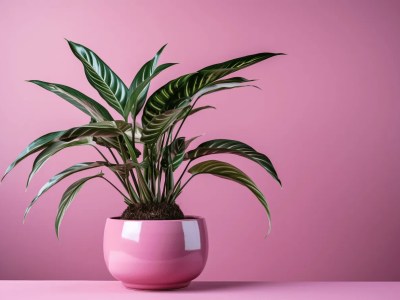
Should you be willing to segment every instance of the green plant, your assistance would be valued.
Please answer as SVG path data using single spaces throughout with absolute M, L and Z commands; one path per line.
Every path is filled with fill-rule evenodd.
M 233 165 L 218 160 L 207 160 L 188 167 L 198 158 L 214 154 L 225 153 L 236 154 L 254 161 L 262 167 L 281 185 L 277 174 L 269 158 L 246 144 L 234 140 L 220 139 L 204 142 L 194 149 L 188 150 L 189 145 L 195 138 L 188 139 L 179 135 L 181 129 L 188 117 L 202 110 L 214 107 L 204 106 L 195 107 L 201 97 L 222 90 L 250 86 L 252 81 L 241 77 L 224 78 L 229 74 L 282 53 L 261 53 L 238 58 L 204 68 L 196 72 L 184 75 L 169 82 L 147 97 L 150 81 L 161 72 L 175 64 L 169 63 L 158 65 L 159 58 L 165 46 L 139 70 L 128 88 L 116 74 L 91 50 L 79 44 L 67 41 L 73 53 L 81 61 L 88 81 L 98 92 L 105 102 L 117 112 L 119 120 L 115 120 L 104 106 L 80 92 L 65 85 L 34 80 L 29 81 L 54 93 L 70 103 L 90 117 L 90 122 L 84 125 L 43 135 L 28 145 L 11 164 L 6 171 L 3 179 L 16 165 L 29 156 L 40 151 L 35 160 L 27 181 L 27 187 L 33 177 L 48 159 L 58 152 L 66 148 L 85 145 L 93 147 L 102 158 L 98 161 L 78 163 L 52 177 L 40 190 L 25 211 L 24 219 L 32 207 L 43 194 L 66 177 L 79 172 L 99 167 L 108 168 L 120 182 L 120 189 L 101 173 L 80 179 L 69 186 L 61 198 L 55 224 L 56 233 L 58 238 L 60 224 L 66 210 L 78 192 L 87 181 L 98 178 L 106 181 L 120 193 L 128 206 L 122 217 L 135 218 L 135 213 L 145 208 L 150 211 L 147 218 L 179 218 L 183 216 L 175 201 L 189 181 L 199 174 L 210 174 L 237 182 L 249 188 L 264 207 L 270 224 L 270 212 L 263 194 L 249 177 Z M 176 181 L 173 174 L 184 161 L 188 162 Z M 192 175 L 185 182 L 181 182 L 186 171 Z M 150 213 L 158 208 L 163 208 L 155 214 Z M 109 159 L 102 151 L 109 151 Z M 170 206 L 173 214 L 167 213 Z

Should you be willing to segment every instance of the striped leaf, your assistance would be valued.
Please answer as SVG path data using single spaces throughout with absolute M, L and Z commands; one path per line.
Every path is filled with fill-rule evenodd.
M 269 58 L 281 54 L 279 53 L 260 53 L 257 54 L 241 57 L 218 64 L 212 65 L 202 69 L 195 73 L 187 74 L 180 77 L 169 82 L 160 88 L 150 96 L 145 106 L 142 118 L 142 124 L 145 126 L 156 116 L 168 110 L 173 109 L 179 106 L 181 102 L 191 98 L 203 88 L 223 77 L 244 68 Z
M 149 164 L 147 160 L 145 160 L 141 163 L 134 163 L 133 161 L 129 160 L 126 163 L 122 164 L 110 164 L 109 169 L 123 176 L 123 177 L 128 176 L 130 170 L 134 169 L 138 167 L 142 169 L 144 168 L 148 168 L 149 166 Z
M 154 73 L 155 68 L 156 69 L 158 62 L 160 56 L 166 46 L 166 43 L 156 54 L 152 59 L 145 63 L 137 73 L 134 78 L 129 88 L 128 96 L 131 92 L 131 91 L 137 88 L 139 84 L 143 82 Z M 148 83 L 145 88 L 142 93 L 143 93 L 137 101 L 140 102 L 147 97 L 147 95 L 148 89 L 150 85 Z
M 232 165 L 221 161 L 213 160 L 208 160 L 195 165 L 187 171 L 194 176 L 200 174 L 210 174 L 226 179 L 231 180 L 245 186 L 256 196 L 259 201 L 264 207 L 267 214 L 269 225 L 268 234 L 271 228 L 271 223 L 270 212 L 269 207 L 262 192 L 258 188 L 254 182 L 244 173 L 239 169 Z
M 188 116 L 192 115 L 203 110 L 208 109 L 217 109 L 213 106 L 205 105 L 207 106 L 196 107 L 198 108 L 193 108 L 188 114 Z M 185 118 L 185 114 L 183 114 L 176 120 L 179 121 Z
M 101 58 L 91 50 L 82 45 L 69 41 L 68 42 L 69 46 L 76 57 L 82 62 L 86 76 L 89 82 L 98 92 L 104 100 L 118 112 L 122 115 L 123 113 L 123 105 L 126 100 L 128 90 L 126 86 L 122 81 Z
M 109 121 L 113 119 L 107 109 L 97 102 L 77 90 L 64 85 L 54 83 L 50 83 L 37 80 L 31 80 L 29 81 L 45 89 L 54 93 L 73 105 L 92 118 L 98 122 L 103 121 Z
M 50 179 L 47 183 L 42 186 L 38 193 L 35 197 L 31 202 L 27 208 L 24 215 L 24 220 L 32 207 L 42 195 L 55 185 L 62 180 L 75 173 L 94 168 L 102 166 L 106 166 L 109 165 L 105 162 L 99 161 L 95 162 L 86 162 L 77 164 L 70 167 L 57 174 Z
M 60 138 L 65 132 L 66 131 L 59 131 L 55 132 L 52 132 L 44 135 L 35 140 L 28 145 L 18 156 L 9 166 L 6 171 L 1 180 L 3 180 L 8 173 L 20 162 L 32 154 L 45 148 L 56 140 Z
M 164 70 L 176 64 L 174 63 L 167 63 L 162 65 L 161 65 L 154 70 L 149 76 L 141 81 L 136 87 L 133 81 L 131 85 L 128 92 L 127 102 L 124 109 L 124 117 L 127 118 L 130 112 L 134 112 L 134 116 L 142 109 L 147 93 L 148 88 L 151 80 Z
M 148 90 L 150 85 L 150 81 L 154 76 L 157 66 L 159 58 L 164 49 L 166 46 L 165 44 L 156 54 L 154 57 L 145 64 L 142 67 L 139 71 L 135 76 L 129 88 L 127 100 L 128 99 L 135 104 L 129 104 L 129 109 L 126 109 L 126 105 L 124 105 L 124 110 L 130 112 L 134 107 L 134 115 L 138 114 L 142 108 L 147 97 Z M 169 66 L 165 65 L 166 66 L 159 71 L 161 71 Z M 136 91 L 136 95 L 133 95 L 134 91 Z
M 184 159 L 185 152 L 188 147 L 193 140 L 197 138 L 197 137 L 187 140 L 183 137 L 182 137 L 175 139 L 171 144 L 167 146 L 163 153 L 163 157 L 161 163 L 162 167 L 165 169 L 172 165 L 172 170 L 174 171 L 180 166 Z
M 143 143 L 150 144 L 155 144 L 161 135 L 165 133 L 169 128 L 180 116 L 183 110 L 188 108 L 186 106 L 181 108 L 175 109 L 167 111 L 161 114 L 156 116 L 143 128 L 142 137 L 141 139 Z
M 48 159 L 50 159 L 53 155 L 62 150 L 70 147 L 86 145 L 94 145 L 93 140 L 91 137 L 87 137 L 85 138 L 84 138 L 67 142 L 62 141 L 56 142 L 52 144 L 48 147 L 43 150 L 36 158 L 33 164 L 33 166 L 28 178 L 26 185 L 27 188 L 29 184 L 33 177 L 40 169 Z
M 161 162 L 162 168 L 167 169 L 171 164 L 172 166 L 172 170 L 175 171 L 179 166 L 182 162 L 184 157 L 186 146 L 185 142 L 185 138 L 181 137 L 176 139 L 171 143 L 171 144 L 167 146 L 163 153 L 163 157 Z
M 185 159 L 193 160 L 203 156 L 215 154 L 221 154 L 226 153 L 238 155 L 246 158 L 251 160 L 262 166 L 281 186 L 281 182 L 273 165 L 269 158 L 265 155 L 256 151 L 255 149 L 244 143 L 238 141 L 225 139 L 215 139 L 203 143 L 199 145 L 196 149 L 189 151 L 185 154 Z
M 76 138 L 81 138 L 90 136 L 95 137 L 114 137 L 122 134 L 131 127 L 130 124 L 120 120 L 115 121 L 107 121 L 92 123 L 69 129 L 64 132 L 57 140 L 67 141 L 72 140 Z
M 92 179 L 101 177 L 105 174 L 101 173 L 100 173 L 99 174 L 82 178 L 75 182 L 67 188 L 62 197 L 58 207 L 58 211 L 56 216 L 55 227 L 57 238 L 59 238 L 59 231 L 61 223 L 62 220 L 66 211 L 70 205 L 77 194 L 86 182 Z
M 254 87 L 259 89 L 257 86 L 248 84 L 246 85 L 242 83 L 244 83 L 253 81 L 255 80 L 250 80 L 240 77 L 233 77 L 228 79 L 222 80 L 218 80 L 202 89 L 193 96 L 193 99 L 198 99 L 208 94 L 209 94 L 220 91 L 225 90 L 243 87 Z

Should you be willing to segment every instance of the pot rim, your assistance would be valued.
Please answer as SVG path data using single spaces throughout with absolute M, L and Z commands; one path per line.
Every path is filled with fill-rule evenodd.
M 155 222 L 167 222 L 169 223 L 186 221 L 195 220 L 199 220 L 204 221 L 205 219 L 204 217 L 195 215 L 186 215 L 184 219 L 166 220 L 132 220 L 120 219 L 120 217 L 109 217 L 108 216 L 107 221 L 127 222 L 150 222 L 148 223 Z

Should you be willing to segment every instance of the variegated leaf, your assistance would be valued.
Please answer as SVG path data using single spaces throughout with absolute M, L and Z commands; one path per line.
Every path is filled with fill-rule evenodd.
M 164 169 L 168 168 L 169 165 L 172 165 L 172 170 L 174 171 L 180 166 L 183 161 L 186 149 L 194 139 L 198 138 L 196 137 L 187 140 L 183 137 L 181 137 L 176 139 L 169 145 L 164 149 L 163 156 L 161 163 L 161 164 Z
M 92 123 L 69 129 L 64 132 L 64 134 L 59 137 L 58 140 L 67 141 L 72 140 L 76 138 L 89 137 L 87 136 L 98 137 L 114 137 L 122 134 L 130 128 L 132 128 L 130 124 L 120 120 L 115 121 L 107 121 Z
M 144 127 L 156 116 L 168 110 L 178 107 L 181 101 L 186 101 L 192 97 L 203 88 L 227 75 L 269 58 L 281 54 L 279 53 L 261 53 L 238 58 L 204 68 L 195 73 L 187 74 L 180 77 L 169 82 L 160 88 L 150 96 L 145 106 L 142 118 L 142 123 Z
M 145 160 L 141 163 L 134 163 L 133 161 L 129 160 L 124 164 L 110 164 L 109 167 L 112 171 L 114 171 L 123 176 L 127 176 L 129 173 L 129 171 L 138 167 L 142 169 L 145 168 L 147 168 L 149 165 L 147 160 Z
M 262 166 L 281 186 L 281 182 L 273 165 L 269 158 L 265 155 L 257 151 L 248 145 L 244 143 L 238 141 L 225 139 L 215 139 L 203 143 L 199 145 L 196 149 L 189 151 L 185 154 L 185 159 L 193 160 L 206 155 L 219 154 L 227 153 L 234 154 L 244 157 L 251 160 Z
M 86 76 L 89 82 L 99 93 L 104 100 L 118 112 L 123 116 L 123 107 L 122 105 L 126 100 L 128 90 L 126 86 L 122 81 L 101 58 L 91 50 L 82 45 L 69 41 L 68 42 L 69 46 L 74 54 L 83 64 Z
M 157 66 L 159 58 L 161 54 L 166 46 L 166 43 L 156 54 L 152 59 L 145 63 L 137 73 L 132 81 L 132 82 L 129 88 L 128 94 L 128 98 L 129 98 L 129 94 L 135 89 L 136 89 L 138 85 L 144 81 L 153 74 L 154 71 Z M 151 84 L 147 84 L 145 88 L 143 90 L 140 96 L 137 100 L 138 104 L 140 102 L 144 102 L 147 96 L 148 89 L 150 85 Z M 125 108 L 125 104 L 123 107 Z
M 86 145 L 94 145 L 92 137 L 87 137 L 85 138 L 84 138 L 67 142 L 62 141 L 56 142 L 52 144 L 48 147 L 43 150 L 36 158 L 33 164 L 33 166 L 28 178 L 26 185 L 27 188 L 29 184 L 33 177 L 40 169 L 48 159 L 50 159 L 53 155 L 62 150 L 70 147 Z
M 254 182 L 243 172 L 239 169 L 232 165 L 221 161 L 213 160 L 209 160 L 197 164 L 190 168 L 188 172 L 193 175 L 204 174 L 209 174 L 217 176 L 226 179 L 234 181 L 240 184 L 245 186 L 254 194 L 265 209 L 267 214 L 269 225 L 268 234 L 271 228 L 270 213 L 269 207 L 262 192 L 258 188 Z
M 8 173 L 20 162 L 32 154 L 43 149 L 61 137 L 65 132 L 66 131 L 58 131 L 56 132 L 52 132 L 44 135 L 35 140 L 28 145 L 18 156 L 9 166 L 6 171 L 1 180 L 3 180 Z
M 154 70 L 150 76 L 146 78 L 135 87 L 133 87 L 133 82 L 128 92 L 127 102 L 124 109 L 124 116 L 126 119 L 130 112 L 134 113 L 133 117 L 140 111 L 144 103 L 145 99 L 145 90 L 148 89 L 151 80 L 164 70 L 176 64 L 174 63 L 168 63 L 161 65 Z
M 37 80 L 31 80 L 29 81 L 45 89 L 54 93 L 73 105 L 92 118 L 98 122 L 103 121 L 109 121 L 114 120 L 110 114 L 107 109 L 97 102 L 79 91 L 64 85 L 54 83 L 50 83 Z
M 175 122 L 182 112 L 182 111 L 188 107 L 184 107 L 176 109 L 170 110 L 163 113 L 154 117 L 143 129 L 142 137 L 141 139 L 143 143 L 150 144 L 155 144 L 161 135 L 167 131 L 171 125 Z
M 59 231 L 61 223 L 62 220 L 66 211 L 73 200 L 77 194 L 86 182 L 92 179 L 101 177 L 105 174 L 101 173 L 100 173 L 99 174 L 82 178 L 75 182 L 67 188 L 62 197 L 58 207 L 58 211 L 56 216 L 55 227 L 57 238 L 59 238 Z
M 96 161 L 98 162 L 85 162 L 74 165 L 66 169 L 52 177 L 47 183 L 42 186 L 38 193 L 27 208 L 24 215 L 24 220 L 32 207 L 42 195 L 56 184 L 67 177 L 78 172 L 102 166 L 106 166 L 109 164 L 108 163 L 100 161 Z
M 196 107 L 198 108 L 193 108 L 188 114 L 188 116 L 192 115 L 203 110 L 208 109 L 217 109 L 213 106 L 205 105 L 207 106 Z M 176 120 L 179 121 L 185 118 L 185 116 L 187 115 L 183 114 Z

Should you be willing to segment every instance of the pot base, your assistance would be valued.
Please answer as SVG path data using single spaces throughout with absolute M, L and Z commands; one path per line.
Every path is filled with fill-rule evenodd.
M 188 282 L 179 283 L 163 284 L 138 284 L 134 284 L 122 282 L 122 284 L 126 287 L 130 289 L 145 290 L 170 290 L 183 288 L 187 287 L 190 283 L 190 281 Z

